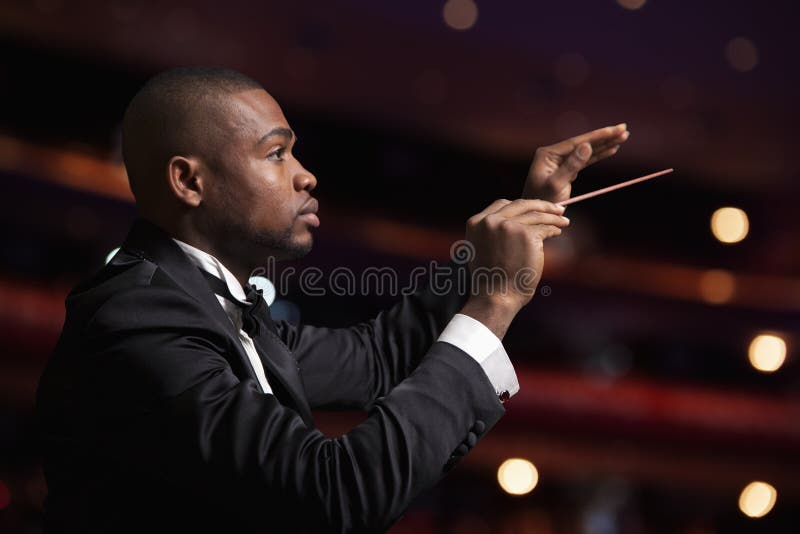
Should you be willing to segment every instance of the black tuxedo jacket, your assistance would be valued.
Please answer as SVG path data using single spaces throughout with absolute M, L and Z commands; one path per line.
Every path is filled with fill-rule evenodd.
M 435 340 L 465 300 L 456 294 L 437 296 L 426 290 L 407 296 L 372 320 L 348 328 L 334 329 L 278 322 L 278 336 L 264 327 L 254 340 L 275 395 L 263 394 L 233 326 L 198 269 L 161 228 L 138 219 L 116 257 L 92 279 L 76 287 L 68 296 L 66 321 L 56 349 L 42 377 L 37 394 L 37 416 L 42 434 L 48 494 L 45 510 L 45 532 L 206 532 L 381 531 L 394 523 L 416 496 L 433 485 L 505 412 L 482 368 L 469 356 L 451 344 Z M 339 439 L 328 438 L 315 428 L 310 411 L 316 408 L 368 409 L 368 418 Z

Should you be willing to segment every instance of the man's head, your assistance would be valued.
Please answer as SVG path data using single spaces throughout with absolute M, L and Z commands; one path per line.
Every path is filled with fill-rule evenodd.
M 319 224 L 316 216 L 302 213 L 316 210 L 316 201 L 309 195 L 316 185 L 316 178 L 304 168 L 291 152 L 296 138 L 276 101 L 255 81 L 237 72 L 218 67 L 181 67 L 164 72 L 149 80 L 129 104 L 123 123 L 123 155 L 132 190 L 141 214 L 182 238 L 193 241 L 225 262 L 235 261 L 251 267 L 264 264 L 268 255 L 283 259 L 300 257 L 309 251 L 313 242 L 309 227 Z

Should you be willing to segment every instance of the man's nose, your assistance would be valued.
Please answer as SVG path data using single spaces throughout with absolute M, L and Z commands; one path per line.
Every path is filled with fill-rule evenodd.
M 298 162 L 299 169 L 295 174 L 294 182 L 296 190 L 300 191 L 303 190 L 311 191 L 317 186 L 317 179 L 312 173 L 307 170 Z

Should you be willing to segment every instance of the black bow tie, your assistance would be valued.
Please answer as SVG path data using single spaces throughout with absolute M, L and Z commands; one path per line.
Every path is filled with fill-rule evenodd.
M 245 290 L 247 303 L 243 303 L 234 297 L 231 293 L 227 285 L 223 280 L 201 268 L 200 270 L 208 282 L 210 287 L 214 293 L 225 298 L 240 308 L 242 317 L 242 329 L 252 338 L 260 334 L 262 323 L 274 333 L 276 333 L 276 328 L 274 323 L 271 318 L 269 308 L 262 294 L 262 291 L 257 289 L 253 285 L 249 285 Z

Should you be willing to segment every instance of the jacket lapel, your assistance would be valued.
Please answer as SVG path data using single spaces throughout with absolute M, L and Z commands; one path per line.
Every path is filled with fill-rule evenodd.
M 213 315 L 214 319 L 227 333 L 233 341 L 232 345 L 236 350 L 240 366 L 258 383 L 250 361 L 239 340 L 238 333 L 199 270 L 164 230 L 152 223 L 140 218 L 135 221 L 122 247 L 126 251 L 156 264 L 185 291 Z M 299 368 L 289 350 L 275 334 L 265 327 L 261 329 L 263 333 L 254 339 L 260 357 L 269 374 L 270 386 L 274 387 L 276 395 L 280 401 L 296 409 L 307 424 L 314 427 L 310 412 L 299 375 Z

